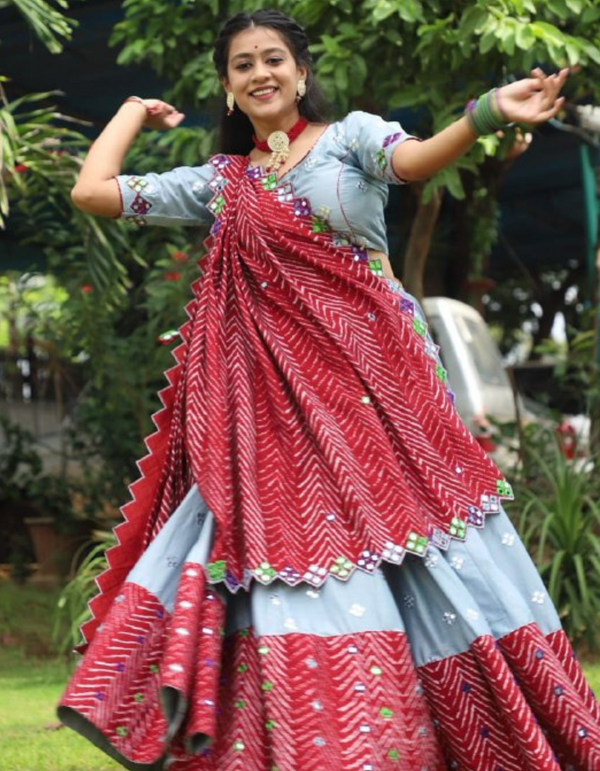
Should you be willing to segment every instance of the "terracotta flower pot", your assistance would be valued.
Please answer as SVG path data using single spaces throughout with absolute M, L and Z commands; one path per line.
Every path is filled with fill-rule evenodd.
M 43 582 L 56 582 L 66 577 L 71 569 L 77 552 L 89 537 L 89 525 L 82 521 L 81 526 L 65 533 L 56 531 L 53 517 L 27 517 L 24 521 L 28 527 L 33 545 L 37 565 L 37 569 L 31 580 Z

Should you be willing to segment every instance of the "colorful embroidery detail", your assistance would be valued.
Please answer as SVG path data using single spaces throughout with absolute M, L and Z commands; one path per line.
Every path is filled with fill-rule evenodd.
M 148 181 L 142 178 L 135 176 L 131 176 L 126 180 L 126 184 L 133 190 L 138 193 L 148 186 Z
M 226 564 L 224 560 L 220 560 L 210 563 L 206 566 L 210 582 L 216 582 L 220 581 L 224 579 L 226 574 Z
M 402 137 L 402 133 L 398 132 L 387 136 L 384 139 L 382 145 L 383 149 L 388 147 Z
M 381 171 L 385 171 L 387 166 L 387 160 L 385 151 L 382 149 L 377 152 L 375 156 L 375 160 L 377 165 Z
M 208 208 L 216 214 L 219 215 L 221 214 L 225 205 L 225 199 L 222 195 L 218 195 L 217 197 L 208 204 Z
M 450 524 L 449 531 L 450 535 L 456 538 L 460 539 L 464 539 L 466 535 L 466 529 L 467 525 L 464 521 L 457 517 L 453 517 Z
M 415 317 L 413 320 L 413 328 L 419 335 L 424 337 L 427 332 L 427 327 L 426 323 Z
M 268 191 L 274 190 L 277 186 L 277 177 L 276 173 L 271 173 L 261 177 L 261 184 L 263 188 Z
M 330 568 L 330 573 L 340 578 L 346 578 L 350 575 L 354 568 L 353 564 L 349 560 L 342 556 L 339 556 L 334 562 Z
M 405 546 L 406 550 L 422 556 L 425 552 L 429 543 L 428 537 L 420 536 L 414 532 L 409 532 Z
M 148 211 L 152 208 L 152 204 L 144 198 L 138 193 L 135 197 L 130 206 L 131 210 L 137 214 L 142 216 L 148 213 Z
M 309 202 L 306 198 L 298 198 L 293 201 L 294 211 L 295 216 L 301 217 L 310 216 L 312 212 Z
M 255 568 L 252 572 L 256 579 L 265 584 L 271 582 L 277 575 L 276 571 L 272 568 L 268 562 L 262 562 L 259 566 Z

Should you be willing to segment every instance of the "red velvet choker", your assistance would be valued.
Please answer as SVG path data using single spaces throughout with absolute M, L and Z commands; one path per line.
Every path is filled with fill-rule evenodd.
M 302 132 L 307 127 L 308 122 L 304 117 L 300 117 L 297 122 L 293 125 L 289 132 L 279 131 L 272 132 L 266 140 L 258 140 L 255 134 L 251 137 L 256 148 L 264 152 L 272 151 L 267 168 L 276 171 L 286 161 L 289 156 L 289 146 Z

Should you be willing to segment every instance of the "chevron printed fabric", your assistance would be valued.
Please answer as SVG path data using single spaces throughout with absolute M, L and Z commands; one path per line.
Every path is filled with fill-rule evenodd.
M 381 277 L 381 265 L 329 227 L 326 215 L 241 157 L 216 156 L 211 209 L 216 217 L 178 348 L 144 459 L 104 574 L 83 631 L 87 650 L 60 703 L 59 717 L 129 768 L 145 771 L 469 771 L 600 771 L 600 714 L 541 583 L 501 508 L 501 499 L 513 496 L 509 485 L 473 439 L 455 411 L 444 370 L 419 309 L 411 297 Z
M 194 298 L 186 309 L 190 320 L 179 329 L 183 342 L 174 352 L 177 364 L 166 373 L 169 384 L 160 394 L 164 407 L 153 417 L 158 431 L 147 439 L 149 454 L 139 462 L 141 477 L 131 488 L 132 500 L 123 510 L 124 521 L 117 529 L 118 545 L 108 553 L 109 570 L 99 579 L 100 594 L 91 602 L 92 619 L 82 629 L 87 645 L 129 571 L 195 481 L 217 520 L 216 540 L 206 571 L 211 582 L 247 588 L 250 581 L 321 584 L 329 577 L 345 580 L 356 570 L 373 570 L 382 561 L 400 564 L 407 553 L 424 555 L 429 541 L 445 548 L 453 538 L 465 538 L 467 524 L 481 528 L 486 515 L 498 512 L 502 497 L 512 497 L 511 488 L 459 419 L 434 345 L 412 299 L 380 277 L 380 265 L 371 265 L 366 251 L 330 230 L 323 211 L 313 212 L 307 199 L 294 199 L 291 186 L 273 187 L 265 173 L 240 156 L 217 156 L 210 161 L 214 169 L 212 209 L 216 216 L 202 266 L 203 277 L 194 284 Z
M 412 306 L 371 271 L 366 253 L 352 246 L 335 246 L 325 220 L 305 202 L 281 202 L 265 178 L 247 172 L 247 159 L 216 159 L 227 185 L 220 184 L 219 226 L 199 289 L 180 395 L 185 401 L 186 445 L 193 476 L 217 522 L 217 539 L 209 568 L 212 581 L 226 580 L 232 588 L 253 578 L 265 583 L 277 578 L 291 584 L 303 581 L 317 585 L 329 576 L 345 579 L 358 567 L 375 566 L 382 560 L 399 562 L 407 551 L 423 554 L 430 538 L 463 537 L 471 510 L 498 510 L 498 498 L 512 494 L 508 485 L 462 423 L 448 394 L 444 369 L 427 351 L 427 329 Z
M 169 615 L 152 594 L 128 584 L 63 697 L 60 717 L 131 769 L 160 769 L 167 751 L 173 771 L 406 771 L 597 771 L 600 767 L 600 712 L 562 631 L 543 636 L 536 624 L 523 626 L 496 642 L 491 636 L 478 637 L 467 651 L 416 668 L 406 634 L 398 631 L 364 632 L 327 637 L 290 630 L 287 634 L 258 636 L 252 627 L 241 628 L 223 639 L 224 602 L 206 583 L 201 571 L 185 565 L 174 613 Z

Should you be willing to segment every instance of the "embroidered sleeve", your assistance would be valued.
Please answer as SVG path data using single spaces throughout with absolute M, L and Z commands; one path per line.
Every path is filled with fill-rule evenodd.
M 359 111 L 350 113 L 341 125 L 349 151 L 348 160 L 372 177 L 390 184 L 402 184 L 406 182 L 395 174 L 392 164 L 392 155 L 395 148 L 406 140 L 418 138 L 406 133 L 398 121 L 386 121 L 378 116 Z
M 214 195 L 211 184 L 215 176 L 215 167 L 209 163 L 199 167 L 180 167 L 161 174 L 150 173 L 145 175 L 121 175 L 116 177 L 120 192 L 122 205 L 122 216 L 141 225 L 148 224 L 170 226 L 176 225 L 191 226 L 206 224 L 212 222 L 214 216 L 209 204 Z

